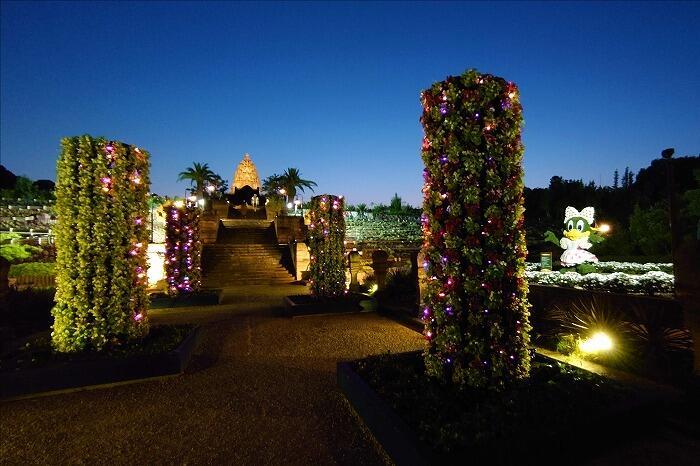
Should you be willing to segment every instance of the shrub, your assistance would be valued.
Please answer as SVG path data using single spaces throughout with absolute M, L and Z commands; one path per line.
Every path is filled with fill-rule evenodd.
M 383 288 L 377 292 L 378 299 L 386 300 L 402 304 L 409 303 L 415 303 L 417 291 L 413 276 L 410 269 L 391 269 L 387 274 L 385 284 Z
M 29 276 L 33 277 L 49 275 L 55 275 L 55 263 L 37 262 L 26 262 L 28 263 L 14 264 L 10 267 L 9 277 L 14 278 L 22 276 Z
M 149 184 L 149 154 L 137 147 L 87 136 L 64 138 L 57 166 L 56 205 L 57 222 L 55 227 L 57 251 L 56 304 L 52 311 L 54 319 L 52 342 L 58 352 L 74 352 L 89 349 L 99 350 L 110 344 L 117 344 L 143 336 L 148 332 L 146 282 L 146 262 L 147 236 L 146 221 Z
M 428 281 L 423 309 L 428 345 L 425 355 L 426 370 L 429 375 L 461 385 L 499 388 L 516 379 L 525 378 L 529 372 L 529 332 L 527 284 L 523 276 L 526 251 L 523 224 L 523 148 L 520 138 L 522 114 L 517 87 L 504 79 L 470 70 L 462 75 L 436 83 L 420 95 L 424 110 L 421 119 L 425 134 L 422 147 L 422 158 L 425 164 L 423 222 Z

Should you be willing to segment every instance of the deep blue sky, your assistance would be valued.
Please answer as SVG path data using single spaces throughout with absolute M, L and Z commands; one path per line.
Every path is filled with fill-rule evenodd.
M 422 167 L 419 154 L 421 139 L 419 92 L 435 81 L 472 67 L 504 77 L 519 84 L 525 117 L 524 129 L 526 185 L 545 186 L 552 175 L 611 183 L 613 169 L 644 168 L 664 147 L 675 146 L 677 154 L 697 154 L 700 149 L 700 44 L 698 3 L 406 3 L 261 3 L 1 3 L 1 88 L 0 159 L 11 171 L 35 178 L 53 178 L 60 137 L 87 133 L 117 139 L 151 150 L 153 190 L 163 194 L 181 194 L 186 184 L 176 182 L 177 173 L 195 161 L 207 162 L 229 181 L 244 152 L 249 152 L 263 177 L 295 165 L 304 176 L 317 181 L 321 191 L 348 195 L 350 203 L 388 201 L 395 191 L 411 204 L 419 205 Z

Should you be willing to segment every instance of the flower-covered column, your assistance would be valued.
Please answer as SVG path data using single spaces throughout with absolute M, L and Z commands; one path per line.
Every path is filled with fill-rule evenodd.
M 61 141 L 62 149 L 57 165 L 56 206 L 57 223 L 55 228 L 57 249 L 56 304 L 52 311 L 54 319 L 52 338 L 54 348 L 61 352 L 74 352 L 88 349 L 99 350 L 109 344 L 118 344 L 132 338 L 142 337 L 149 331 L 146 315 L 148 299 L 146 294 L 147 280 L 146 248 L 148 243 L 146 221 L 149 184 L 149 153 L 137 147 L 87 136 L 66 138 Z
M 199 208 L 193 204 L 185 205 L 183 201 L 176 201 L 165 206 L 166 216 L 165 270 L 168 287 L 168 293 L 172 296 L 189 293 L 199 290 L 201 285 L 201 253 L 202 247 L 199 237 L 199 221 L 200 217 Z
M 502 387 L 510 380 L 527 377 L 530 365 L 527 285 L 523 275 L 526 251 L 523 224 L 523 148 L 520 138 L 522 118 L 517 86 L 501 78 L 470 70 L 462 75 L 436 83 L 421 94 L 423 113 L 421 119 L 425 134 L 422 146 L 425 185 L 422 222 L 424 235 L 424 264 L 428 280 L 422 309 L 428 346 L 425 352 L 425 361 L 428 374 L 457 384 L 478 387 Z
M 345 261 L 344 250 L 345 231 L 344 202 L 343 196 L 326 195 L 314 196 L 311 201 L 310 211 L 309 240 L 311 291 L 314 296 L 325 297 L 337 296 L 343 294 L 346 289 Z

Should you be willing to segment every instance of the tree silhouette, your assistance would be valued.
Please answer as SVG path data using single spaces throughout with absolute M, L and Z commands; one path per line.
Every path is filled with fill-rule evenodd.
M 300 171 L 296 168 L 287 168 L 284 172 L 278 179 L 279 185 L 286 190 L 286 194 L 289 199 L 294 199 L 298 190 L 302 192 L 307 188 L 313 191 L 313 187 L 318 186 L 315 182 L 301 178 Z
M 197 195 L 201 197 L 204 192 L 205 183 L 214 183 L 221 178 L 210 169 L 207 163 L 202 164 L 194 162 L 193 163 L 192 167 L 189 167 L 178 175 L 178 181 L 189 180 L 191 185 L 194 185 Z

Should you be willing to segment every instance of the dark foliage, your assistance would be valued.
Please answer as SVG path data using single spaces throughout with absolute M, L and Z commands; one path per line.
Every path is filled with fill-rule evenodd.
M 574 367 L 538 357 L 533 358 L 529 379 L 519 381 L 501 392 L 468 388 L 459 389 L 454 385 L 440 383 L 424 376 L 424 362 L 418 353 L 372 357 L 356 362 L 354 368 L 361 376 L 399 415 L 419 435 L 420 439 L 444 459 L 446 463 L 464 464 L 465 457 L 475 464 L 510 464 L 509 459 L 530 460 L 542 453 L 531 446 L 535 443 L 547 445 L 547 454 L 552 454 L 560 445 L 550 440 L 576 438 L 576 433 L 583 430 L 624 403 L 632 401 L 636 395 L 620 385 L 589 372 Z

